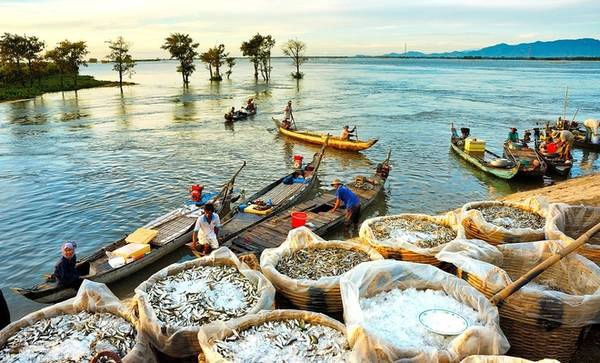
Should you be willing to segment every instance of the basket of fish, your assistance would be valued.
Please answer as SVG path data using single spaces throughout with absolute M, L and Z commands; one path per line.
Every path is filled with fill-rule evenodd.
M 102 352 L 110 352 L 117 355 L 124 362 L 156 362 L 150 346 L 137 331 L 137 321 L 131 310 L 117 299 L 105 285 L 85 280 L 74 298 L 45 308 L 30 314 L 10 324 L 0 332 L 0 362 L 91 362 L 96 355 Z
M 571 243 L 588 230 L 600 222 L 600 208 L 588 206 L 576 206 L 559 203 L 550 205 L 549 216 L 545 231 L 548 239 L 559 239 Z M 589 238 L 588 242 L 578 249 L 577 252 L 591 260 L 600 266 L 600 234 L 596 234 Z
M 539 241 L 545 239 L 545 226 L 548 215 L 548 204 L 543 198 L 533 197 L 519 203 L 503 201 L 484 201 L 467 203 L 462 207 L 461 216 L 462 225 L 465 231 L 466 237 L 470 239 L 479 239 L 495 245 L 505 243 Z
M 206 362 L 210 363 L 215 362 L 328 362 L 348 362 L 351 352 L 346 338 L 344 325 L 328 316 L 318 313 L 296 310 L 274 310 L 246 316 L 234 321 L 210 324 L 202 328 L 199 333 L 199 339 Z
M 552 359 L 543 359 L 535 362 L 533 361 L 521 358 L 509 356 L 501 356 L 493 355 L 495 356 L 485 355 L 474 355 L 466 358 L 461 361 L 461 363 L 560 363 L 559 361 Z
M 195 260 L 168 266 L 155 274 L 136 288 L 136 298 L 138 305 L 142 332 L 146 335 L 154 347 L 172 357 L 185 357 L 198 354 L 200 347 L 196 337 L 201 326 L 216 321 L 227 321 L 274 307 L 275 290 L 271 283 L 259 272 L 253 270 L 239 261 L 235 254 L 224 246 L 209 255 Z
M 423 214 L 405 214 L 377 217 L 365 220 L 361 226 L 359 234 L 362 240 L 382 254 L 385 258 L 429 264 L 439 266 L 440 262 L 435 258 L 435 254 L 439 252 L 444 245 L 457 238 L 464 238 L 464 232 L 459 222 L 457 213 L 450 212 L 440 216 L 431 216 Z
M 558 359 L 562 362 L 568 362 L 577 349 L 578 338 L 586 327 L 600 322 L 600 267 L 581 255 L 573 253 L 559 261 L 505 300 L 499 309 L 501 326 L 508 338 L 511 345 L 511 354 L 534 360 L 546 358 Z M 559 250 L 566 243 L 561 241 L 547 241 L 507 244 L 494 246 L 478 240 L 463 240 L 450 243 L 437 255 L 440 260 L 453 264 L 456 268 L 456 274 L 489 298 Z
M 305 227 L 300 227 L 290 231 L 285 242 L 276 248 L 264 250 L 261 256 L 261 269 L 263 273 L 273 284 L 279 292 L 299 308 L 307 310 L 330 313 L 343 311 L 339 287 L 339 280 L 341 275 L 363 262 L 384 258 L 374 249 L 362 244 L 345 241 L 326 241 L 315 234 Z
M 354 352 L 365 361 L 448 362 L 458 362 L 469 355 L 478 354 L 504 354 L 510 347 L 499 325 L 498 310 L 482 294 L 465 282 L 431 265 L 391 260 L 381 260 L 361 264 L 341 278 L 340 285 L 344 308 L 344 317 L 349 341 Z

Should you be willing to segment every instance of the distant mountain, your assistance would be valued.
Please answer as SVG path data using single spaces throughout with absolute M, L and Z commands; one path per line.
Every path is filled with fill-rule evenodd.
M 532 57 L 539 58 L 589 57 L 600 57 L 600 40 L 589 38 L 582 39 L 545 41 L 538 41 L 531 43 L 524 43 L 515 45 L 511 45 L 503 43 L 477 50 L 457 51 L 450 52 L 425 54 L 420 52 L 394 53 L 389 53 L 383 56 L 390 57 L 458 57 L 456 58 L 469 57 L 528 58 Z

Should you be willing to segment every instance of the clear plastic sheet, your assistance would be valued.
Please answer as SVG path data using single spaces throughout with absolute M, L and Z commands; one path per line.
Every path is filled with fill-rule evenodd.
M 549 239 L 559 239 L 571 243 L 588 230 L 600 222 L 600 207 L 580 206 L 575 206 L 559 203 L 550 205 L 549 216 L 546 225 L 546 234 Z M 600 266 L 600 232 L 589 239 L 588 243 L 581 247 L 577 252 L 585 256 Z
M 508 298 L 501 307 L 511 316 L 535 324 L 542 322 L 554 322 L 553 326 L 581 327 L 592 324 L 600 323 L 600 267 L 581 255 L 572 253 L 561 260 Z M 564 243 L 559 241 L 548 241 L 520 243 L 492 246 L 480 240 L 461 240 L 450 243 L 436 257 L 453 265 L 472 276 L 469 280 L 477 283 L 479 289 L 484 289 L 487 295 L 492 295 L 511 283 L 548 257 L 558 251 Z
M 340 284 L 344 308 L 344 316 L 348 337 L 358 361 L 380 361 L 433 362 L 437 361 L 458 362 L 469 355 L 480 354 L 503 354 L 508 350 L 509 344 L 498 324 L 498 310 L 482 294 L 465 282 L 430 265 L 389 260 L 382 260 L 364 263 L 342 276 Z M 445 349 L 437 349 L 432 346 L 424 346 L 409 348 L 395 346 L 365 328 L 365 319 L 360 303 L 360 299 L 371 297 L 381 292 L 389 291 L 396 288 L 404 290 L 409 288 L 438 290 L 475 310 L 478 314 L 478 319 L 484 324 L 480 326 L 470 326 L 462 333 L 454 338 Z
M 277 271 L 276 266 L 281 258 L 298 250 L 312 248 L 339 248 L 367 253 L 371 260 L 384 259 L 377 251 L 368 246 L 347 241 L 326 241 L 305 227 L 299 227 L 290 231 L 285 242 L 276 248 L 264 250 L 260 259 L 262 272 L 273 284 L 279 292 L 285 296 L 295 305 L 299 308 L 315 311 L 326 312 L 337 312 L 342 311 L 342 303 L 339 288 L 340 276 L 334 276 L 322 277 L 317 280 L 301 279 L 293 279 Z
M 187 269 L 202 266 L 226 265 L 235 267 L 258 288 L 259 299 L 247 314 L 251 314 L 264 310 L 274 309 L 275 290 L 271 283 L 259 272 L 253 270 L 239 261 L 235 254 L 225 247 L 221 247 L 205 257 L 186 262 L 168 266 L 153 275 L 135 289 L 140 318 L 141 331 L 147 336 L 152 345 L 164 353 L 172 357 L 185 357 L 200 353 L 200 346 L 198 342 L 198 333 L 200 326 L 179 327 L 167 326 L 158 320 L 155 312 L 149 301 L 146 291 L 156 282 L 170 275 L 176 274 Z
M 136 327 L 137 333 L 135 346 L 123 359 L 123 363 L 133 363 L 144 362 L 155 363 L 156 359 L 149 344 L 144 338 L 139 329 L 139 323 L 131 309 L 120 301 L 104 284 L 93 282 L 88 280 L 84 280 L 75 297 L 29 314 L 5 327 L 0 333 L 0 346 L 4 346 L 8 338 L 24 327 L 28 326 L 42 319 L 49 318 L 59 315 L 66 314 L 75 314 L 82 311 L 111 313 L 121 317 L 130 322 Z
M 521 358 L 508 356 L 497 356 L 476 355 L 465 358 L 460 363 L 560 363 L 559 361 L 552 359 L 545 359 L 537 361 L 533 361 Z
M 406 217 L 410 218 L 426 220 L 449 227 L 457 233 L 457 238 L 465 238 L 464 231 L 460 222 L 460 214 L 452 211 L 443 215 L 435 216 L 431 216 L 423 214 L 404 214 L 389 216 L 384 216 L 367 219 L 362 223 L 359 234 L 362 240 L 371 246 L 376 248 L 381 251 L 380 249 L 387 250 L 391 252 L 402 249 L 410 251 L 420 255 L 428 256 L 432 257 L 442 249 L 445 244 L 441 244 L 437 246 L 429 248 L 422 248 L 404 239 L 391 237 L 383 239 L 377 237 L 373 229 L 373 225 L 378 222 L 382 222 L 391 221 L 398 218 L 402 218 Z
M 496 225 L 485 220 L 481 212 L 475 208 L 480 207 L 502 205 L 516 207 L 531 212 L 536 213 L 548 219 L 549 215 L 549 205 L 545 199 L 540 197 L 532 197 L 521 202 L 495 201 L 483 201 L 467 203 L 462 207 L 461 214 L 461 219 L 467 238 L 477 238 L 494 244 L 536 241 L 545 240 L 545 234 L 544 228 L 539 229 L 525 228 L 516 228 L 508 229 L 502 226 Z

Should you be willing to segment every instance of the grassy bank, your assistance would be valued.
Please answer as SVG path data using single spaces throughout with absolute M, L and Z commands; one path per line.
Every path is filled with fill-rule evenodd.
M 25 86 L 18 84 L 0 84 L 0 101 L 5 101 L 30 98 L 41 95 L 47 92 L 70 91 L 89 88 L 118 86 L 118 82 L 98 80 L 94 79 L 94 77 L 81 75 L 77 77 L 77 86 L 75 86 L 73 77 L 64 77 L 64 84 L 61 84 L 60 75 L 52 75 L 43 78 L 38 82 L 36 79 L 30 88 L 28 81 Z M 134 83 L 123 83 L 129 85 Z

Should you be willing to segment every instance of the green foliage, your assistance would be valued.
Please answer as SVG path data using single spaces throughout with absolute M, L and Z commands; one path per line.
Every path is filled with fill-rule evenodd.
M 211 48 L 206 52 L 205 52 L 200 55 L 200 60 L 207 65 L 206 66 L 210 73 L 210 81 L 221 81 L 222 77 L 220 71 L 220 69 L 227 59 L 230 53 L 225 53 L 225 47 L 222 43 L 219 46 Z M 214 72 L 212 71 L 214 66 Z
M 182 73 L 183 82 L 186 87 L 189 83 L 189 76 L 195 71 L 194 58 L 198 56 L 196 49 L 199 45 L 199 43 L 194 43 L 189 34 L 174 33 L 165 39 L 165 43 L 160 47 L 163 49 L 169 51 L 172 59 L 177 59 L 181 62 L 177 69 L 178 72 Z
M 122 36 L 119 36 L 116 40 L 107 42 L 111 51 L 107 56 L 108 59 L 114 63 L 113 70 L 117 71 L 119 75 L 119 84 L 122 88 L 124 74 L 130 78 L 135 73 L 134 68 L 136 64 L 135 62 L 129 53 L 130 44 L 124 40 Z
M 251 63 L 253 63 L 255 80 L 258 80 L 259 70 L 262 77 L 265 81 L 269 81 L 272 68 L 271 63 L 271 49 L 275 46 L 275 41 L 271 35 L 263 36 L 258 33 L 248 41 L 242 43 L 240 50 L 244 56 L 248 56 Z
M 114 86 L 119 84 L 116 82 L 95 80 L 92 76 L 77 76 L 77 81 L 71 79 L 63 80 L 59 74 L 53 74 L 42 77 L 32 86 L 24 86 L 19 83 L 4 84 L 0 86 L 0 101 L 4 101 L 17 99 L 30 98 L 49 92 L 69 91 L 88 88 Z
M 228 67 L 228 70 L 226 71 L 227 79 L 229 79 L 231 74 L 232 74 L 232 69 L 236 62 L 235 58 L 231 57 L 227 57 L 225 60 L 226 63 Z
M 290 39 L 282 46 L 282 50 L 285 55 L 289 57 L 292 61 L 293 66 L 296 68 L 296 72 L 291 73 L 292 77 L 296 79 L 302 79 L 304 75 L 300 70 L 300 66 L 308 60 L 308 58 L 304 56 L 306 49 L 306 44 L 300 40 L 294 39 Z

